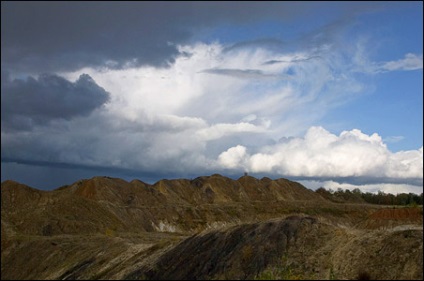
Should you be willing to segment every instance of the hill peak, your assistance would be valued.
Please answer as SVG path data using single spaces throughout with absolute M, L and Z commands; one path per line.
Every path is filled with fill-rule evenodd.
M 13 180 L 6 180 L 1 183 L 1 188 L 2 192 L 7 191 L 5 190 L 16 192 L 22 191 L 23 192 L 42 192 L 42 190 L 37 189 L 24 184 L 18 182 Z

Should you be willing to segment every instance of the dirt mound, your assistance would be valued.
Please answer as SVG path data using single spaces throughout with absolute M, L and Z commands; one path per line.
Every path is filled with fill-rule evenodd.
M 33 202 L 38 202 L 41 197 L 47 192 L 38 190 L 11 180 L 6 180 L 1 185 L 1 205 L 2 209 L 6 209 L 9 210 L 13 209 L 13 206 L 20 206 L 24 207 L 28 205 L 33 204 Z
M 249 279 L 254 277 L 272 263 L 277 263 L 283 254 L 289 251 L 291 247 L 302 244 L 304 239 L 316 239 L 316 231 L 312 231 L 317 220 L 311 217 L 292 216 L 282 221 L 244 225 L 232 228 L 224 232 L 212 232 L 188 238 L 162 256 L 152 269 L 147 268 L 139 270 L 128 275 L 125 279 L 138 279 L 142 278 L 167 280 L 172 279 L 181 280 L 204 279 Z
M 137 180 L 129 182 L 117 178 L 101 177 L 78 181 L 73 184 L 50 191 L 40 191 L 12 181 L 2 182 L 2 223 L 19 232 L 30 235 L 49 235 L 87 233 L 104 233 L 111 230 L 123 232 L 128 231 L 153 231 L 198 232 L 206 228 L 224 224 L 267 219 L 295 211 L 299 212 L 308 204 L 319 204 L 324 201 L 319 195 L 297 183 L 282 179 L 276 180 L 258 180 L 252 177 L 244 177 L 234 180 L 218 175 L 214 175 L 207 177 L 200 177 L 193 180 L 181 179 L 159 181 L 152 186 Z
M 74 279 L 78 280 L 99 279 L 257 279 L 313 280 L 356 279 L 359 274 L 366 275 L 378 280 L 410 279 L 423 280 L 423 230 L 378 231 L 374 230 L 356 230 L 325 223 L 314 217 L 296 215 L 258 223 L 244 224 L 223 229 L 203 232 L 189 237 L 178 234 L 156 232 L 144 233 L 110 233 L 106 235 L 91 235 L 23 236 L 19 236 L 2 245 L 2 279 Z
M 184 237 L 173 234 L 161 233 L 151 233 L 123 234 L 119 236 L 111 232 L 109 235 L 62 235 L 47 237 L 43 236 L 37 237 L 25 237 L 21 236 L 2 244 L 1 261 L 1 280 L 72 280 L 122 279 L 124 275 L 134 270 L 136 265 L 144 261 L 151 260 L 155 254 L 160 253 Z
M 193 179 L 162 180 L 152 185 L 136 180 L 129 182 L 117 178 L 100 177 L 84 180 L 48 192 L 40 191 L 12 181 L 3 182 L 1 189 L 1 279 L 120 279 L 124 278 L 171 279 L 244 279 L 249 278 L 272 279 L 355 279 L 359 273 L 381 279 L 422 279 L 422 208 L 393 210 L 367 204 L 338 204 L 330 202 L 299 184 L 285 179 L 273 180 L 267 178 L 257 179 L 247 176 L 234 180 L 218 175 Z
M 422 249 L 423 245 L 422 230 L 413 230 L 392 232 L 362 231 L 341 228 L 321 222 L 315 218 L 306 216 L 292 216 L 282 219 L 260 223 L 240 225 L 224 231 L 214 231 L 193 236 L 186 239 L 165 253 L 152 265 L 144 266 L 126 276 L 125 279 L 176 280 L 208 279 L 282 279 L 286 280 L 335 279 L 356 279 L 360 274 L 369 276 L 373 279 L 422 279 Z

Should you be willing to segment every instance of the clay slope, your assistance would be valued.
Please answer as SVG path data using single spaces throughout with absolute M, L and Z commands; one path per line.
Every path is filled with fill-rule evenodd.
M 361 275 L 383 280 L 406 279 L 423 280 L 422 268 L 423 234 L 422 229 L 384 231 L 380 230 L 359 230 L 339 227 L 308 216 L 296 215 L 284 218 L 249 224 L 243 224 L 217 230 L 207 231 L 187 237 L 175 234 L 153 232 L 127 236 L 104 236 L 100 235 L 82 236 L 59 236 L 20 239 L 2 250 L 2 279 L 60 279 L 64 280 L 99 279 L 183 280 L 192 279 L 283 279 L 287 280 L 300 279 L 328 280 L 341 279 L 356 279 Z
M 367 204 L 338 204 L 325 200 L 318 194 L 297 183 L 284 179 L 272 180 L 268 178 L 257 179 L 247 176 L 234 180 L 218 175 L 192 179 L 162 180 L 152 185 L 136 180 L 129 182 L 117 178 L 100 177 L 84 180 L 50 191 L 40 191 L 12 181 L 3 182 L 1 188 L 1 279 L 230 279 L 283 279 L 351 279 L 362 273 L 378 279 L 422 279 L 422 208 L 391 209 Z
M 200 177 L 190 181 L 185 179 L 169 180 L 161 180 L 152 186 L 137 180 L 129 182 L 120 179 L 105 177 L 97 177 L 87 180 L 81 180 L 69 186 L 62 187 L 53 191 L 40 191 L 9 180 L 2 184 L 1 194 L 2 206 L 2 223 L 8 230 L 31 235 L 43 235 L 101 233 L 110 230 L 123 232 L 134 231 L 198 231 L 209 227 L 214 223 L 234 223 L 274 217 L 291 209 L 300 209 L 309 204 L 318 204 L 325 201 L 319 195 L 297 183 L 283 179 L 273 180 L 266 178 L 260 180 L 247 176 L 234 180 L 218 175 L 207 177 Z
M 285 219 L 280 219 L 266 222 L 236 226 L 224 231 L 214 231 L 193 236 L 184 240 L 161 256 L 153 266 L 144 266 L 124 277 L 131 279 L 171 280 L 218 279 L 280 279 L 289 280 L 298 279 L 302 280 L 317 279 L 356 279 L 365 274 L 371 279 L 389 280 L 398 279 L 417 279 L 422 280 L 423 250 L 422 230 L 380 231 L 359 231 L 337 227 L 308 216 L 290 216 Z

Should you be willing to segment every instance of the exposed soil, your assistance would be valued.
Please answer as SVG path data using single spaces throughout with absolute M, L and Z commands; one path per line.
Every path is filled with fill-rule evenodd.
M 152 185 L 137 181 L 127 182 L 120 179 L 98 178 L 83 180 L 50 192 L 41 191 L 10 181 L 1 184 L 1 279 L 235 279 L 354 279 L 363 278 L 396 280 L 405 279 L 423 280 L 423 225 L 422 208 L 397 208 L 362 204 L 332 203 L 297 183 L 282 179 L 273 181 L 267 178 L 259 180 L 248 176 L 233 180 L 217 175 L 190 180 L 164 180 Z

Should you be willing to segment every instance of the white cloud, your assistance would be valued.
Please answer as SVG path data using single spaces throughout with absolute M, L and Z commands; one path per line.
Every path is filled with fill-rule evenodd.
M 333 181 L 324 181 L 321 186 L 327 189 L 331 189 L 336 190 L 339 188 L 351 190 L 351 191 L 356 188 L 359 188 L 362 192 L 366 192 L 377 193 L 378 191 L 382 191 L 386 193 L 396 194 L 401 193 L 414 193 L 419 194 L 423 192 L 423 188 L 415 185 L 405 184 L 396 184 L 386 183 L 372 184 L 356 185 L 345 183 L 340 183 Z
M 268 173 L 286 176 L 302 177 L 345 178 L 351 177 L 372 178 L 406 179 L 422 181 L 423 177 L 423 149 L 407 151 L 402 151 L 395 153 L 389 151 L 378 134 L 367 135 L 356 129 L 349 131 L 343 131 L 338 137 L 321 127 L 311 127 L 303 138 L 292 138 L 277 144 L 261 148 L 261 152 L 249 154 L 245 150 L 242 157 L 232 157 L 231 161 L 218 161 L 223 165 L 229 164 L 227 168 L 242 168 L 255 173 Z M 235 154 L 228 154 L 232 148 L 218 156 L 219 160 L 223 157 L 227 159 Z
M 258 173 L 270 173 L 276 176 L 289 176 L 310 178 L 327 177 L 344 177 L 393 178 L 405 180 L 418 179 L 422 181 L 422 150 L 391 153 L 378 134 L 367 135 L 356 129 L 343 132 L 337 136 L 320 127 L 312 127 L 328 110 L 345 102 L 362 91 L 363 86 L 355 76 L 348 61 L 349 56 L 327 46 L 321 54 L 318 49 L 289 52 L 268 49 L 264 47 L 233 47 L 229 50 L 219 43 L 199 44 L 179 46 L 180 55 L 167 68 L 147 66 L 123 69 L 103 69 L 85 68 L 72 73 L 61 73 L 68 79 L 75 80 L 83 73 L 87 73 L 102 87 L 110 93 L 110 102 L 87 117 L 57 122 L 30 132 L 12 133 L 2 132 L 2 157 L 140 170 L 149 172 L 205 174 L 224 170 L 246 170 Z M 207 69 L 224 70 L 217 75 Z M 273 79 L 287 76 L 291 79 Z
M 405 139 L 405 137 L 403 136 L 389 136 L 385 138 L 382 140 L 386 143 L 396 143 L 401 141 Z
M 422 69 L 423 67 L 423 56 L 422 54 L 416 55 L 418 54 L 407 53 L 404 58 L 394 61 L 390 61 L 383 63 L 380 65 L 380 69 L 383 71 L 406 70 L 415 70 Z
M 200 130 L 195 133 L 201 140 L 206 141 L 218 139 L 228 135 L 247 132 L 248 133 L 256 133 L 265 132 L 265 128 L 262 128 L 246 122 L 240 122 L 242 123 L 230 124 L 222 124 L 224 123 L 214 125 Z
M 254 124 L 260 127 L 269 127 L 273 133 L 272 137 L 277 139 L 283 135 L 298 135 L 326 113 L 331 108 L 347 101 L 352 95 L 361 91 L 362 85 L 351 75 L 341 74 L 339 67 L 344 67 L 343 56 L 328 55 L 326 58 L 315 56 L 316 50 L 296 52 L 286 52 L 266 49 L 266 46 L 251 48 L 233 48 L 229 51 L 224 51 L 226 47 L 218 43 L 208 44 L 197 44 L 177 47 L 182 54 L 168 68 L 148 67 L 131 68 L 118 70 L 85 68 L 73 73 L 62 73 L 66 77 L 74 81 L 81 73 L 87 73 L 93 77 L 97 83 L 111 93 L 111 101 L 108 108 L 109 114 L 132 122 L 140 118 L 154 119 L 156 115 L 170 115 L 199 118 L 210 124 L 234 124 L 245 121 L 246 116 L 256 116 Z M 268 61 L 279 61 L 270 65 Z
M 371 73 L 382 73 L 392 71 L 409 71 L 423 69 L 423 54 L 418 54 L 408 53 L 401 59 L 383 62 L 372 62 L 367 58 L 365 50 L 365 46 L 360 42 L 357 47 L 358 47 L 358 53 L 357 51 L 354 58 L 355 66 L 355 70 L 360 72 Z
M 368 184 L 360 184 L 342 183 L 331 180 L 327 181 L 309 180 L 300 180 L 299 182 L 306 187 L 315 190 L 321 187 L 323 187 L 328 190 L 331 189 L 335 191 L 339 188 L 345 190 L 347 189 L 352 191 L 357 188 L 361 190 L 361 192 L 367 192 L 376 193 L 380 191 L 387 193 L 395 194 L 402 193 L 412 193 L 419 194 L 423 192 L 423 187 L 415 185 L 407 184 L 386 183 Z
M 232 169 L 239 168 L 243 166 L 246 159 L 246 147 L 240 145 L 236 145 L 238 146 L 230 148 L 228 150 L 220 154 L 218 158 L 218 162 L 223 166 Z

